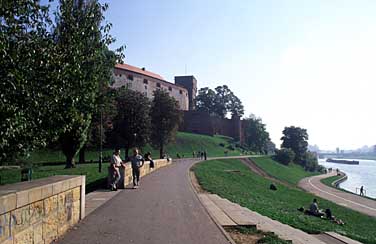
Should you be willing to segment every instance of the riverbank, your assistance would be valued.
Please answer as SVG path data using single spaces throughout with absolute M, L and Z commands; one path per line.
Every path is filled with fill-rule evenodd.
M 366 192 L 366 196 L 372 198 L 376 198 L 376 181 L 374 180 L 376 176 L 376 161 L 372 160 L 359 160 L 359 165 L 350 165 L 333 163 L 329 163 L 324 160 L 326 159 L 319 159 L 319 164 L 327 168 L 339 169 L 339 170 L 347 175 L 347 179 L 339 184 L 340 188 L 355 194 L 359 194 L 359 188 L 363 185 Z M 346 160 L 353 160 L 350 158 Z
M 224 198 L 228 199 L 261 214 L 309 233 L 317 233 L 329 231 L 333 231 L 365 243 L 371 243 L 376 244 L 376 235 L 373 230 L 376 225 L 376 218 L 370 217 L 313 195 L 296 188 L 297 187 L 289 187 L 275 182 L 277 190 L 273 191 L 269 190 L 270 181 L 250 171 L 249 168 L 238 160 L 214 160 L 201 163 L 195 166 L 194 170 L 199 182 L 205 190 L 219 195 Z M 318 198 L 320 208 L 330 208 L 335 216 L 343 220 L 346 225 L 338 225 L 327 220 L 305 215 L 296 209 L 300 207 L 308 207 L 313 198 Z

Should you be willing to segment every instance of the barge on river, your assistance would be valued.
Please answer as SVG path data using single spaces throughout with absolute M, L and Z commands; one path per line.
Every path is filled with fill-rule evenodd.
M 359 165 L 359 161 L 352 160 L 336 159 L 329 158 L 325 161 L 328 162 L 333 163 L 348 164 L 355 165 Z

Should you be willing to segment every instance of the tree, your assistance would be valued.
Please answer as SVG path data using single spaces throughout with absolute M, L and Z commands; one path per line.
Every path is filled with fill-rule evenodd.
M 51 25 L 48 12 L 48 6 L 40 5 L 40 1 L 24 0 L 16 0 L 12 1 L 2 1 L 0 5 L 0 94 L 0 115 L 1 119 L 0 130 L 0 163 L 30 151 L 37 147 L 43 147 L 56 136 L 58 130 L 52 130 L 50 126 L 52 117 L 50 109 L 52 104 L 56 103 L 55 95 L 59 91 L 50 81 L 55 79 L 52 62 L 54 53 L 54 43 L 49 32 Z
M 281 148 L 290 148 L 295 153 L 295 157 L 294 162 L 296 163 L 303 164 L 304 162 L 303 163 L 304 156 L 307 151 L 308 144 L 307 139 L 308 141 L 308 135 L 307 130 L 299 127 L 291 126 L 289 127 L 285 127 L 283 131 L 283 137 L 280 139 L 284 142 L 282 142 Z
M 226 85 L 215 87 L 215 91 L 207 87 L 200 89 L 197 97 L 196 98 L 196 107 L 198 111 L 202 111 L 207 112 L 211 115 L 217 116 L 222 118 L 226 117 L 229 112 L 233 116 L 237 116 L 241 117 L 244 113 L 244 108 L 240 99 L 236 96 L 234 94 Z
M 107 46 L 114 41 L 112 37 L 107 34 L 110 29 L 110 25 L 101 26 L 101 23 L 104 18 L 102 13 L 107 9 L 107 5 L 102 5 L 96 1 L 72 0 L 61 0 L 59 10 L 56 14 L 57 18 L 57 22 L 54 34 L 57 55 L 56 62 L 58 75 L 57 80 L 62 84 L 61 89 L 61 101 L 56 109 L 56 122 L 62 126 L 63 131 L 60 136 L 59 140 L 61 144 L 62 150 L 66 157 L 66 168 L 75 167 L 74 158 L 85 143 L 87 139 L 88 132 L 96 105 L 95 103 L 98 89 L 100 82 L 109 81 L 114 64 L 113 62 L 109 62 L 106 56 Z
M 151 112 L 151 122 L 152 126 L 151 135 L 151 143 L 154 148 L 158 148 L 160 153 L 160 158 L 163 157 L 165 145 L 172 141 L 174 141 L 178 127 L 181 121 L 181 111 L 180 113 L 178 102 L 165 91 L 161 90 L 155 90 L 154 93 L 154 97 L 152 101 Z
M 203 88 L 202 88 L 198 91 L 198 95 L 196 97 L 196 110 L 210 113 L 212 116 L 214 112 L 215 100 L 215 96 L 216 96 L 215 92 L 211 89 L 207 87 Z
M 294 160 L 295 156 L 295 154 L 291 149 L 285 148 L 281 148 L 280 150 L 276 150 L 276 153 L 274 157 L 273 157 L 276 161 L 285 165 L 287 165 Z
M 114 128 L 111 134 L 111 139 L 114 144 L 125 148 L 125 157 L 127 158 L 129 153 L 129 149 L 136 146 L 143 147 L 149 141 L 151 124 L 150 123 L 150 101 L 146 96 L 139 92 L 123 88 L 122 88 L 117 91 L 117 115 L 114 121 Z
M 304 167 L 306 171 L 315 171 L 319 169 L 319 163 L 318 165 L 317 155 L 314 153 L 308 151 L 304 153 L 303 162 L 302 164 Z
M 244 131 L 244 139 L 245 143 L 250 150 L 256 152 L 263 153 L 267 153 L 268 151 L 268 147 L 270 146 L 270 142 L 269 133 L 266 131 L 265 124 L 263 124 L 261 118 L 257 118 L 253 115 L 252 115 L 247 118 L 244 119 L 243 122 L 245 124 Z

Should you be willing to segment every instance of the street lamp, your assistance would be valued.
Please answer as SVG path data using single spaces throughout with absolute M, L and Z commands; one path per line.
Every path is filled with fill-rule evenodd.
M 102 171 L 103 155 L 103 134 L 102 136 L 103 132 L 103 111 L 101 108 L 100 117 L 100 151 L 99 162 L 99 166 L 98 170 L 100 174 Z

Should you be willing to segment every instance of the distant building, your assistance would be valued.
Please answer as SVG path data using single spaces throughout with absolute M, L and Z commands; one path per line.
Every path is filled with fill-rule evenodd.
M 190 105 L 190 97 L 193 97 L 192 92 L 187 89 L 193 87 L 197 90 L 197 82 L 193 76 L 192 83 L 194 79 L 194 85 L 186 81 L 174 84 L 167 81 L 161 76 L 146 70 L 145 68 L 139 68 L 126 64 L 116 64 L 113 72 L 115 81 L 112 87 L 115 88 L 126 87 L 132 90 L 138 91 L 142 93 L 149 98 L 152 99 L 154 91 L 158 89 L 164 90 L 166 91 L 179 102 L 180 110 L 187 111 L 193 104 Z
M 177 84 L 187 88 L 188 92 L 189 104 L 189 110 L 195 110 L 195 100 L 197 92 L 197 81 L 194 76 L 175 76 L 175 84 Z

